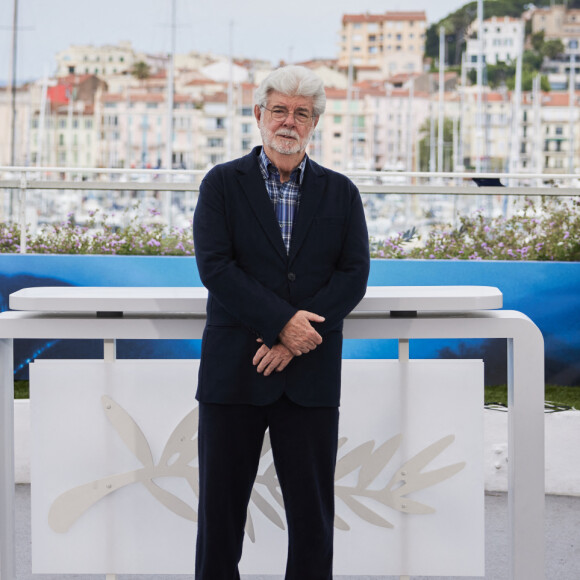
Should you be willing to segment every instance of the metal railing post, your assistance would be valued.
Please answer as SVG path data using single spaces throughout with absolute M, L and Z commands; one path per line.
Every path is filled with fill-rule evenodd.
M 26 225 L 26 212 L 27 192 L 28 188 L 26 171 L 20 174 L 19 197 L 19 217 L 18 221 L 20 229 L 20 253 L 25 254 L 27 250 Z

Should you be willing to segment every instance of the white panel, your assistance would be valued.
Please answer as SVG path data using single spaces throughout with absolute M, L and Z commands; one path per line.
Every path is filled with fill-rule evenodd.
M 194 408 L 198 361 L 120 361 L 112 363 L 97 361 L 38 361 L 31 365 L 32 487 L 32 509 L 33 573 L 192 573 L 194 562 L 195 528 L 193 523 L 168 510 L 140 483 L 129 484 L 101 499 L 75 522 L 67 533 L 57 533 L 48 526 L 48 514 L 55 499 L 70 489 L 111 476 L 142 470 L 144 466 L 129 449 L 107 418 L 100 398 L 106 394 L 127 411 L 143 432 L 149 444 L 155 463 L 159 462 L 165 445 L 176 426 Z M 183 477 L 166 477 L 157 482 L 192 506 L 196 506 L 197 498 Z
M 197 507 L 197 497 L 187 481 L 193 470 L 172 460 L 164 473 L 159 466 L 166 445 L 181 420 L 193 409 L 198 361 L 117 361 L 109 364 L 102 361 L 38 361 L 31 365 L 33 532 L 33 572 L 38 573 L 63 573 L 192 574 L 196 525 L 187 519 Z M 341 413 L 341 438 L 346 438 L 339 450 L 339 465 L 345 476 L 337 480 L 337 514 L 341 519 L 336 533 L 335 574 L 378 575 L 483 575 L 483 364 L 479 361 L 413 361 L 343 360 L 344 380 Z M 286 534 L 252 503 L 251 507 L 252 533 L 246 536 L 241 573 L 283 574 L 286 554 Z M 188 431 L 197 417 L 189 417 L 170 445 L 184 454 L 192 467 L 197 466 L 196 439 Z M 256 489 L 284 521 L 283 511 L 267 490 L 265 475 L 272 460 L 270 452 L 264 454 Z M 399 500 L 394 497 L 401 485 L 396 477 L 405 463 L 408 487 L 424 474 L 437 470 L 435 475 Z M 429 447 L 433 452 L 413 469 L 412 459 Z M 154 480 L 169 494 L 152 487 L 150 479 L 161 474 L 166 476 Z M 435 513 L 401 513 L 408 509 L 424 512 L 426 507 Z M 380 492 L 391 483 L 390 492 Z M 126 428 L 134 422 L 139 429 Z

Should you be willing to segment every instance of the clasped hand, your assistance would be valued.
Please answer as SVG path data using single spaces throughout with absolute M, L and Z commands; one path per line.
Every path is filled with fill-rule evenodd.
M 270 348 L 263 344 L 256 353 L 253 359 L 253 363 L 258 372 L 268 376 L 273 372 L 280 372 L 287 366 L 294 356 L 299 356 L 313 350 L 322 343 L 322 336 L 312 327 L 311 322 L 324 322 L 325 318 L 309 311 L 299 310 L 287 323 L 279 334 L 280 342 Z M 259 338 L 257 342 L 263 342 Z

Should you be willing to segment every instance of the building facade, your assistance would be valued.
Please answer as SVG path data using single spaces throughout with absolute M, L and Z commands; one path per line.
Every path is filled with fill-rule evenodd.
M 564 5 L 554 5 L 550 7 L 536 9 L 532 15 L 532 33 L 543 31 L 545 40 L 561 40 L 564 46 L 566 56 L 574 55 L 580 58 L 580 9 L 569 9 Z
M 483 26 L 483 61 L 489 65 L 495 65 L 499 62 L 514 63 L 522 53 L 524 40 L 524 30 L 525 24 L 523 20 L 505 16 L 507 17 L 493 17 L 484 21 Z M 477 68 L 477 58 L 480 50 L 478 38 L 468 38 L 466 48 L 466 65 L 469 70 Z M 477 33 L 477 21 L 473 22 L 472 33 Z
M 369 14 L 347 14 L 343 16 L 340 40 L 339 66 L 347 68 L 351 62 L 355 68 L 377 67 L 385 77 L 404 72 L 422 72 L 427 23 L 425 12 L 420 11 L 410 12 L 388 12 L 379 15 Z
M 131 70 L 135 62 L 141 58 L 134 50 L 130 42 L 126 41 L 113 45 L 96 46 L 90 45 L 73 45 L 64 50 L 57 53 L 56 58 L 57 64 L 56 77 L 62 77 L 68 75 L 90 74 L 97 75 L 115 74 Z

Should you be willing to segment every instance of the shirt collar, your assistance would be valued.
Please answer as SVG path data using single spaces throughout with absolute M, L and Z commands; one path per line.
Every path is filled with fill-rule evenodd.
M 264 179 L 268 179 L 271 173 L 278 173 L 276 166 L 271 161 L 266 154 L 264 149 L 262 146 L 260 154 L 258 157 L 260 168 Z M 307 158 L 306 152 L 300 164 L 292 171 L 290 180 L 297 182 L 299 186 L 302 184 Z

